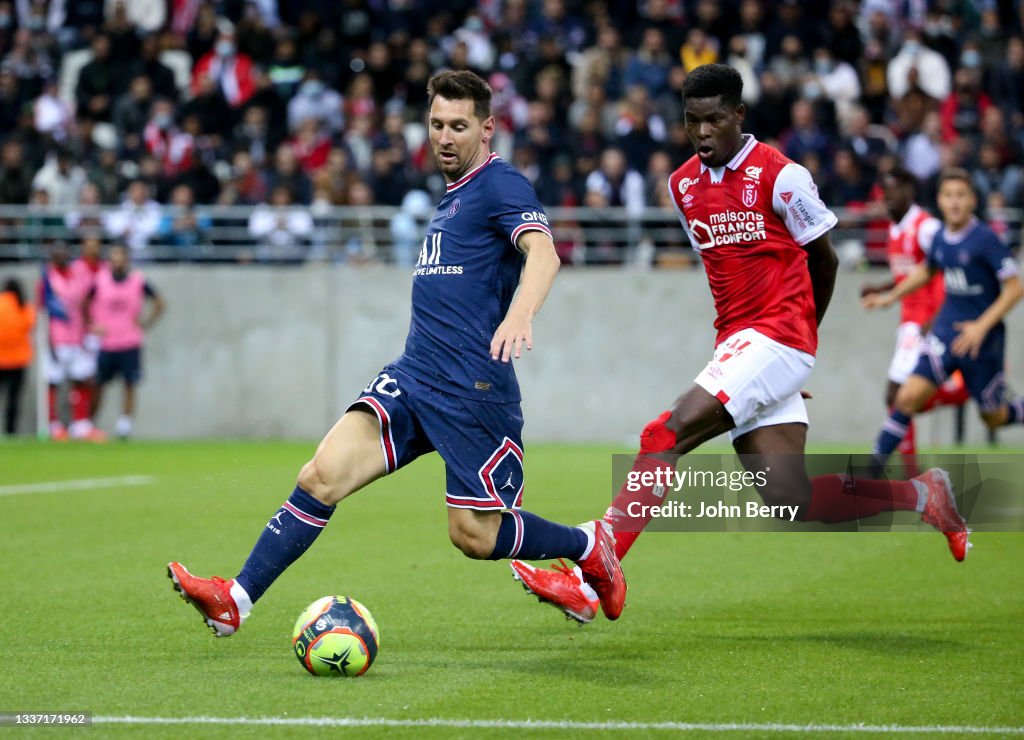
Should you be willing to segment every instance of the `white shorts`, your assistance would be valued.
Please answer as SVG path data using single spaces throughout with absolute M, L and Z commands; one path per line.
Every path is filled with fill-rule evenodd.
M 96 373 L 96 355 L 80 346 L 68 345 L 59 345 L 54 348 L 56 362 L 50 352 L 43 353 L 45 369 L 48 381 L 52 385 L 58 385 L 67 380 L 76 381 L 82 381 L 93 377 Z
M 713 358 L 695 379 L 695 383 L 722 402 L 737 426 L 730 433 L 731 441 L 757 428 L 788 423 L 808 423 L 806 408 L 800 392 L 809 377 L 815 361 L 814 356 L 782 344 L 753 329 L 745 329 L 734 334 L 717 346 Z
M 888 379 L 902 386 L 913 372 L 917 364 L 922 344 L 923 336 L 920 325 L 912 322 L 906 322 L 899 325 L 896 332 L 896 347 L 888 371 Z

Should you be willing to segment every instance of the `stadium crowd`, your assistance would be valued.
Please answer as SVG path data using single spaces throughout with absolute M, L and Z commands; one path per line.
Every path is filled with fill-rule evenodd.
M 667 175 L 692 154 L 683 126 L 680 90 L 688 70 L 706 62 L 728 62 L 744 76 L 748 130 L 808 168 L 829 205 L 878 215 L 877 174 L 901 162 L 920 179 L 928 203 L 941 167 L 959 164 L 970 171 L 983 208 L 1024 207 L 1024 5 L 1004 0 L 840 0 L 813 4 L 792 0 L 253 0 L 0 0 L 0 203 L 62 207 L 63 218 L 43 208 L 37 222 L 42 234 L 64 229 L 70 241 L 101 230 L 108 241 L 124 241 L 141 257 L 153 242 L 173 246 L 184 257 L 210 242 L 211 206 L 253 206 L 246 225 L 256 256 L 305 259 L 316 227 L 313 216 L 324 206 L 404 205 L 421 216 L 444 190 L 425 139 L 426 81 L 437 68 L 473 69 L 490 81 L 498 129 L 493 148 L 531 178 L 545 206 L 621 206 L 638 217 L 648 207 L 668 207 Z

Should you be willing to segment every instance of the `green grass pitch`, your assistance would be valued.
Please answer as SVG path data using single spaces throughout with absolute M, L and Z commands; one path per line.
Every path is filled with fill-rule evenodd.
M 473 562 L 447 542 L 441 462 L 432 455 L 345 501 L 313 548 L 275 584 L 238 635 L 217 641 L 170 588 L 164 564 L 178 558 L 197 574 L 234 576 L 268 518 L 292 489 L 294 476 L 314 445 L 285 443 L 138 443 L 95 446 L 8 442 L 0 446 L 0 711 L 89 711 L 103 717 L 306 717 L 643 723 L 631 736 L 674 734 L 647 723 L 690 723 L 709 726 L 694 736 L 763 736 L 768 730 L 719 731 L 718 725 L 891 725 L 903 727 L 1019 728 L 1024 726 L 1024 534 L 979 534 L 965 564 L 954 563 L 938 533 L 653 533 L 643 536 L 624 564 L 630 587 L 626 610 L 617 624 L 600 619 L 582 629 L 525 594 L 504 562 Z M 289 648 L 294 619 L 313 599 L 332 593 L 353 595 L 371 609 L 381 628 L 381 655 L 366 676 L 352 680 L 315 679 L 304 672 Z M 528 449 L 526 506 L 540 515 L 572 524 L 600 514 L 608 501 L 611 448 L 533 445 Z M 285 726 L 104 724 L 87 731 L 98 736 L 289 736 L 326 731 Z M 470 737 L 523 734 L 523 728 L 377 725 L 329 731 L 378 736 Z M 13 485 L 149 475 L 139 484 L 21 493 Z M 529 733 L 553 737 L 594 733 L 570 724 Z

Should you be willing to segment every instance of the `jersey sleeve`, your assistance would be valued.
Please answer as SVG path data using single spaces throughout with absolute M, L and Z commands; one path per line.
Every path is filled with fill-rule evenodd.
M 785 165 L 780 171 L 775 181 L 772 199 L 773 210 L 783 219 L 789 232 L 798 245 L 804 246 L 824 234 L 836 225 L 838 219 L 823 202 L 808 170 L 802 166 L 792 162 Z
M 917 234 L 918 245 L 924 255 L 929 255 L 931 251 L 931 247 L 936 234 L 941 227 L 941 222 L 938 218 L 931 217 L 921 222 Z
M 982 257 L 986 263 L 995 274 L 1000 282 L 1004 281 L 1019 274 L 1019 264 L 1007 246 L 993 233 L 985 241 L 985 245 L 981 252 Z
M 146 280 L 143 285 L 144 295 L 149 298 L 155 298 L 159 295 L 156 290 L 148 280 Z
M 669 199 L 673 205 L 679 219 L 682 229 L 694 251 L 699 253 L 700 249 L 699 246 L 693 238 L 688 226 L 687 221 L 680 208 L 675 195 L 673 183 L 674 176 L 669 178 L 667 185 L 669 193 Z
M 498 227 L 510 240 L 512 245 L 518 250 L 518 238 L 527 231 L 539 231 L 552 238 L 548 220 L 533 187 L 525 177 L 515 172 L 510 172 L 500 179 L 500 191 L 490 194 L 495 199 L 491 214 Z

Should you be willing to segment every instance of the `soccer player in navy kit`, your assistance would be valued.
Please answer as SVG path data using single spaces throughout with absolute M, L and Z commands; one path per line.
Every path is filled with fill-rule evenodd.
M 951 373 L 960 370 L 971 395 L 978 404 L 982 420 L 991 428 L 1024 422 L 1024 398 L 1009 399 L 1004 374 L 1006 330 L 1002 320 L 1024 294 L 1016 260 L 992 230 L 974 216 L 977 201 L 968 172 L 954 168 L 943 172 L 939 179 L 938 203 L 944 222 L 934 239 L 926 261 L 889 292 L 864 297 L 862 303 L 866 308 L 887 307 L 926 284 L 936 271 L 943 270 L 946 298 L 921 349 L 921 355 L 913 373 L 897 392 L 894 408 L 884 423 L 875 444 L 874 453 L 877 467 L 881 468 L 903 437 L 911 417 L 924 407 Z
M 618 618 L 627 590 L 615 552 L 611 529 L 599 519 L 573 528 L 553 523 L 520 509 L 523 487 L 520 393 L 511 360 L 532 347 L 532 320 L 547 295 L 559 265 L 544 212 L 529 181 L 488 149 L 494 132 L 490 87 L 475 74 L 464 71 L 435 74 L 428 84 L 430 104 L 428 127 L 435 160 L 448 185 L 431 221 L 413 277 L 412 319 L 404 353 L 374 378 L 323 439 L 312 459 L 301 469 L 294 492 L 268 522 L 240 573 L 234 580 L 197 578 L 176 561 L 168 564 L 168 574 L 181 596 L 196 608 L 217 637 L 233 634 L 271 583 L 312 544 L 343 498 L 435 449 L 446 462 L 446 498 L 450 540 L 471 559 L 566 557 L 575 561 L 594 590 L 607 617 Z

